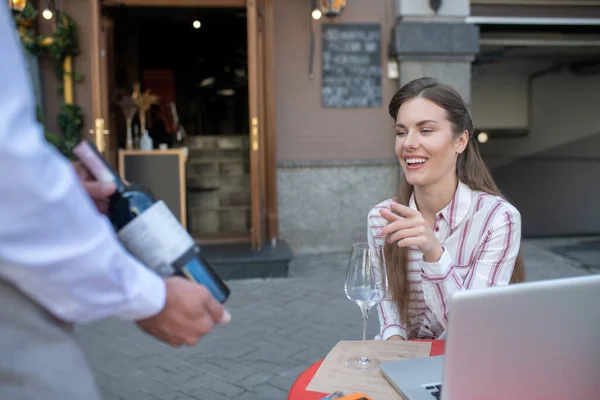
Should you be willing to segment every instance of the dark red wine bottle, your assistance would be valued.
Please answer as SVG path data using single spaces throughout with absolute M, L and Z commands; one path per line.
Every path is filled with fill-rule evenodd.
M 114 182 L 118 190 L 110 197 L 108 216 L 125 248 L 136 258 L 163 277 L 176 275 L 185 277 L 206 287 L 215 299 L 223 303 L 229 298 L 230 291 L 223 281 L 218 277 L 210 263 L 204 258 L 199 247 L 190 235 L 183 227 L 162 200 L 157 200 L 150 190 L 141 185 L 126 185 L 115 171 L 110 167 L 91 142 L 83 140 L 72 151 L 99 182 Z

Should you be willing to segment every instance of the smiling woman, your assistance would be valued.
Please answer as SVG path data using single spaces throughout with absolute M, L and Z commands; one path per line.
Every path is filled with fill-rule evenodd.
M 451 295 L 456 291 L 510 284 L 524 280 L 524 266 L 520 255 L 521 219 L 518 210 L 502 197 L 481 157 L 473 136 L 473 125 L 466 104 L 454 89 L 431 78 L 420 78 L 405 85 L 394 95 L 389 106 L 389 113 L 396 122 L 395 152 L 403 171 L 397 196 L 375 206 L 368 214 L 368 242 L 385 245 L 386 263 L 391 299 L 380 304 L 379 309 L 381 328 L 377 339 L 432 339 L 440 336 L 447 327 Z

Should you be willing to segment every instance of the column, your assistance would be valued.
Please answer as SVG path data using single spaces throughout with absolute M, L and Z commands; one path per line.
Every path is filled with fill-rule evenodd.
M 471 64 L 479 50 L 479 29 L 477 25 L 469 23 L 466 20 L 470 12 L 470 0 L 397 0 L 397 22 L 394 28 L 392 43 L 390 47 L 390 55 L 397 58 L 399 70 L 399 86 L 403 85 L 411 80 L 425 76 L 429 76 L 451 85 L 460 93 L 469 105 L 471 100 Z

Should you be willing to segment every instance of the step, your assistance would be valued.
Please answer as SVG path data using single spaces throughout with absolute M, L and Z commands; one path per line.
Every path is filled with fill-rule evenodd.
M 213 244 L 202 245 L 201 250 L 208 261 L 212 264 L 215 269 L 217 274 L 224 280 L 228 280 L 260 278 L 287 277 L 289 272 L 289 263 L 293 257 L 293 253 L 288 244 L 283 240 L 278 240 L 276 247 L 272 247 L 270 243 L 264 246 L 261 250 L 253 251 L 249 243 Z

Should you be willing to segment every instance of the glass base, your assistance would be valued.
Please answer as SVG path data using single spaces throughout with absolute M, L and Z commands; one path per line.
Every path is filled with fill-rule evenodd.
M 348 358 L 345 362 L 346 366 L 353 368 L 359 371 L 368 372 L 374 372 L 379 370 L 380 364 L 379 360 L 373 358 L 365 357 L 363 360 L 363 357 L 359 355 L 360 356 L 355 356 Z

